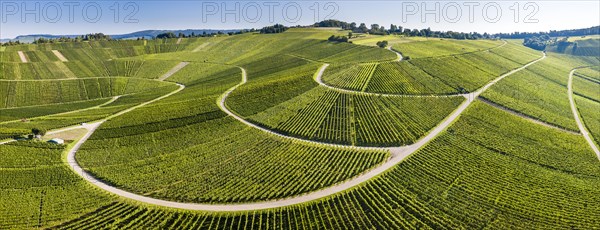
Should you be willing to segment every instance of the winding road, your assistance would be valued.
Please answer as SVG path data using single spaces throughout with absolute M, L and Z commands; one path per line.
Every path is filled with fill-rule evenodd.
M 388 48 L 387 49 L 392 52 L 393 52 L 397 55 L 397 59 L 393 61 L 399 62 L 403 60 L 403 57 L 401 53 L 393 49 L 392 46 L 388 46 Z
M 581 68 L 585 68 L 586 67 L 582 67 L 578 68 L 572 69 L 569 75 L 568 90 L 569 99 L 571 108 L 572 111 L 576 122 L 579 129 L 581 133 L 597 156 L 600 161 L 600 151 L 590 136 L 589 132 L 586 127 L 583 123 L 582 121 L 575 102 L 573 95 L 574 95 L 573 90 L 573 76 L 576 70 Z
M 167 201 L 144 196 L 125 191 L 109 185 L 96 179 L 80 167 L 75 159 L 76 152 L 81 146 L 103 122 L 109 119 L 162 99 L 183 90 L 186 87 L 181 84 L 179 89 L 161 97 L 120 112 L 99 122 L 87 125 L 88 132 L 70 149 L 67 155 L 68 164 L 75 172 L 89 182 L 110 193 L 123 197 L 149 204 L 173 208 L 192 210 L 209 211 L 249 211 L 281 207 L 299 204 L 324 198 L 349 189 L 374 178 L 380 175 L 395 166 L 427 144 L 449 127 L 452 123 L 456 121 L 460 116 L 479 95 L 496 83 L 504 78 L 524 69 L 537 62 L 544 59 L 546 56 L 545 53 L 542 57 L 523 66 L 507 73 L 490 82 L 486 85 L 474 93 L 463 95 L 466 99 L 459 107 L 426 135 L 415 143 L 407 146 L 388 148 L 362 147 L 364 148 L 389 150 L 393 156 L 384 163 L 353 178 L 329 187 L 297 196 L 283 199 L 239 204 L 204 204 L 186 203 Z M 360 147 L 329 144 L 290 137 L 262 128 L 247 121 L 228 109 L 225 102 L 228 96 L 239 87 L 247 82 L 246 70 L 240 67 L 242 74 L 242 81 L 237 85 L 228 90 L 219 97 L 217 101 L 220 108 L 229 115 L 241 122 L 247 125 L 277 136 L 288 139 L 325 145 L 346 148 L 360 148 Z M 318 72 L 316 78 L 320 78 L 328 64 L 325 64 Z

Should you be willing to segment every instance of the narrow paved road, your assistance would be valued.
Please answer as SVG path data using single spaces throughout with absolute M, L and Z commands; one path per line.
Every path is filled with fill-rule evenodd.
M 591 137 L 587 129 L 583 123 L 575 103 L 573 89 L 573 76 L 575 72 L 575 71 L 580 68 L 576 68 L 571 71 L 569 75 L 568 90 L 569 99 L 570 103 L 571 109 L 575 118 L 575 120 L 579 128 L 581 133 L 597 156 L 600 161 L 600 152 L 598 148 Z
M 316 191 L 285 199 L 241 204 L 206 204 L 184 203 L 168 201 L 147 197 L 122 190 L 109 185 L 97 180 L 92 176 L 83 170 L 77 163 L 75 159 L 76 152 L 92 133 L 103 121 L 92 124 L 88 129 L 88 133 L 74 145 L 74 147 L 68 151 L 68 162 L 75 172 L 86 180 L 104 190 L 123 197 L 150 204 L 167 207 L 190 210 L 213 211 L 249 211 L 288 206 L 321 199 L 346 190 L 370 180 L 395 166 L 427 144 L 449 127 L 452 123 L 456 121 L 460 116 L 479 95 L 496 83 L 504 78 L 524 69 L 533 64 L 545 58 L 545 53 L 544 56 L 519 68 L 502 75 L 479 90 L 473 93 L 463 96 L 467 99 L 456 110 L 433 129 L 424 137 L 412 145 L 392 148 L 380 148 L 390 150 L 393 156 L 386 162 L 356 177 L 338 184 Z M 240 86 L 247 82 L 246 70 L 240 67 L 242 71 L 242 82 L 227 91 L 219 98 L 217 102 L 220 108 L 228 114 L 243 123 L 250 126 L 281 137 L 306 142 L 321 143 L 306 140 L 288 137 L 259 127 L 243 119 L 228 109 L 225 104 L 227 97 Z M 185 87 L 180 84 L 180 89 L 162 97 L 146 103 L 137 106 L 112 116 L 115 117 L 178 92 Z M 318 75 L 322 74 L 324 68 L 322 68 Z M 357 148 L 350 146 L 341 146 L 344 147 Z

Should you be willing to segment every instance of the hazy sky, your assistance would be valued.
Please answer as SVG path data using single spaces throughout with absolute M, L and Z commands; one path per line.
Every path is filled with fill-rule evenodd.
M 124 33 L 148 29 L 224 29 L 257 28 L 276 23 L 291 25 L 305 25 L 329 18 L 347 21 L 364 22 L 368 25 L 377 23 L 388 28 L 391 23 L 408 28 L 424 28 L 429 27 L 434 30 L 449 30 L 467 32 L 476 31 L 481 33 L 540 31 L 581 28 L 600 25 L 600 1 L 497 1 L 493 2 L 431 1 L 297 1 L 293 2 L 259 1 L 125 1 L 104 0 L 98 1 L 19 1 L 1 0 L 0 5 L 0 38 L 10 38 L 25 34 L 79 34 L 97 32 L 112 34 Z

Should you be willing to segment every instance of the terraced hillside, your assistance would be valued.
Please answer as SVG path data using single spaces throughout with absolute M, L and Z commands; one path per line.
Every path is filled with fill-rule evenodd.
M 599 201 L 600 167 L 594 144 L 585 140 L 590 137 L 598 144 L 600 119 L 595 112 L 599 101 L 598 57 L 579 57 L 534 51 L 520 45 L 518 41 L 475 40 L 471 41 L 394 38 L 393 49 L 411 58 L 398 61 L 396 52 L 371 46 L 375 38 L 368 35 L 355 44 L 325 41 L 332 35 L 345 35 L 348 31 L 294 28 L 279 34 L 247 34 L 176 40 L 120 41 L 11 46 L 1 52 L 0 101 L 0 193 L 0 228 L 103 229 L 436 229 L 593 229 L 600 225 Z M 49 130 L 43 139 L 62 138 L 68 141 L 63 146 L 36 141 L 17 141 L 11 137 L 29 133 L 34 128 Z

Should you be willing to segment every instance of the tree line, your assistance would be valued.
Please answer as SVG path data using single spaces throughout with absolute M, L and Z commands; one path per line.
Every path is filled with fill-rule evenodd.
M 540 37 L 545 35 L 549 37 L 568 37 L 581 36 L 596 35 L 600 34 L 600 26 L 595 26 L 593 27 L 580 29 L 564 30 L 559 31 L 555 30 L 551 30 L 548 32 L 522 32 L 504 33 L 500 33 L 493 35 L 500 38 L 513 39 L 523 39 L 527 38 Z
M 155 39 L 159 39 L 178 38 L 188 38 L 207 37 L 211 37 L 227 35 L 232 36 L 230 35 L 235 35 L 247 33 L 252 32 L 256 32 L 256 29 L 252 28 L 253 29 L 245 29 L 235 32 L 231 32 L 225 33 L 221 31 L 214 32 L 210 33 L 203 31 L 203 33 L 196 34 L 195 32 L 191 32 L 193 33 L 187 35 L 181 32 L 176 35 L 176 34 L 172 32 L 168 32 L 159 34 L 155 37 Z
M 486 38 L 487 39 L 495 37 L 487 33 L 482 34 L 475 32 L 468 33 L 448 31 L 434 31 L 429 28 L 423 29 L 413 29 L 405 28 L 399 25 L 391 24 L 389 28 L 387 28 L 378 24 L 371 24 L 369 28 L 365 23 L 358 24 L 354 22 L 350 23 L 332 19 L 318 22 L 313 25 L 315 27 L 338 27 L 344 30 L 349 30 L 355 33 L 367 33 L 375 35 L 401 35 L 409 37 L 418 37 L 416 36 L 425 37 L 447 38 L 456 39 L 469 39 L 469 40 Z

